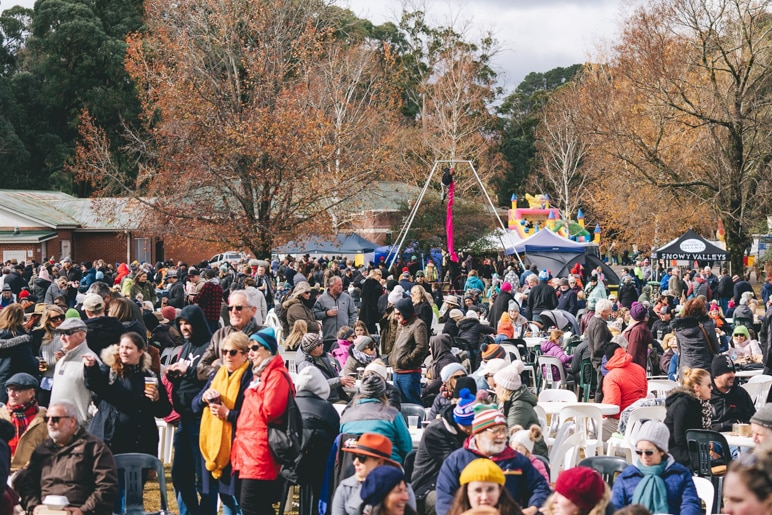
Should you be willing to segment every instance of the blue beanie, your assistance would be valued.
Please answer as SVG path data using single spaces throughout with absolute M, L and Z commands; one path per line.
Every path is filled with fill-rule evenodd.
M 262 329 L 256 333 L 250 336 L 250 340 L 254 340 L 256 341 L 265 347 L 270 351 L 272 355 L 276 355 L 278 351 L 278 344 L 276 338 L 275 331 L 273 327 L 267 327 Z
M 465 388 L 461 390 L 459 397 L 459 401 L 453 411 L 453 419 L 458 425 L 465 426 L 472 426 L 474 417 L 474 405 L 476 402 L 475 396 L 469 389 Z
M 542 269 L 542 270 L 538 275 L 539 279 L 542 281 L 548 281 L 549 279 L 549 273 L 547 269 Z
M 374 506 L 381 504 L 391 490 L 401 482 L 406 480 L 404 474 L 400 468 L 387 465 L 382 465 L 373 469 L 367 476 L 361 487 L 360 496 L 365 505 Z

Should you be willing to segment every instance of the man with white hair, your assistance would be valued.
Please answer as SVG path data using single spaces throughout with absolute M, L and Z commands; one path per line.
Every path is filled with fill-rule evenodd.
M 85 387 L 83 356 L 89 356 L 98 360 L 98 356 L 90 349 L 87 343 L 87 325 L 79 318 L 69 318 L 56 328 L 62 342 L 62 350 L 63 356 L 58 359 L 55 366 L 54 381 L 50 401 L 51 405 L 64 401 L 72 402 L 77 409 L 77 421 L 86 428 L 91 418 L 88 410 L 91 399 L 91 392 Z
M 28 467 L 19 472 L 13 484 L 27 513 L 41 512 L 43 499 L 50 495 L 65 495 L 69 503 L 66 511 L 69 515 L 100 514 L 112 513 L 114 504 L 119 492 L 116 463 L 110 450 L 102 440 L 90 434 L 78 424 L 78 407 L 67 401 L 51 402 L 45 418 L 50 438 L 42 442 L 33 452 Z
M 607 320 L 612 312 L 613 302 L 607 299 L 602 299 L 597 301 L 595 309 L 595 314 L 589 322 L 585 331 L 585 336 L 588 342 L 588 347 L 593 367 L 596 371 L 598 379 L 596 393 L 596 401 L 600 402 L 603 396 L 602 389 L 603 376 L 601 372 L 601 365 L 605 350 L 606 345 L 610 343 L 613 336 L 607 324 Z
M 228 301 L 228 308 L 230 325 L 219 329 L 213 333 L 209 346 L 197 366 L 197 373 L 200 380 L 208 380 L 209 376 L 220 366 L 221 342 L 232 332 L 241 331 L 249 337 L 264 327 L 257 324 L 254 318 L 258 308 L 245 290 L 236 290 L 230 294 Z

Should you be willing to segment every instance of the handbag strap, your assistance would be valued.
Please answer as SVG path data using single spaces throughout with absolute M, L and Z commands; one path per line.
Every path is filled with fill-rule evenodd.
M 708 347 L 713 355 L 717 355 L 718 353 L 713 347 L 711 340 L 708 336 L 706 329 L 705 329 L 703 324 L 700 322 L 698 324 L 702 332 L 706 339 Z

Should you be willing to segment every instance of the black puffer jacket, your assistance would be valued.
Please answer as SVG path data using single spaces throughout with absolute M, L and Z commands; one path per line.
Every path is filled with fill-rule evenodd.
M 458 322 L 457 324 L 459 332 L 458 337 L 464 340 L 467 344 L 469 349 L 479 349 L 480 339 L 482 334 L 495 334 L 495 329 L 488 325 L 483 325 L 478 319 L 465 317 Z
M 310 484 L 316 489 L 320 488 L 325 472 L 323 465 L 326 461 L 335 438 L 339 432 L 340 420 L 338 412 L 327 399 L 322 399 L 310 391 L 298 391 L 295 400 L 301 414 L 303 426 L 303 435 L 302 442 L 303 456 L 298 464 L 297 471 L 301 484 Z
M 88 346 L 95 354 L 100 355 L 103 350 L 108 347 L 119 343 L 121 335 L 127 332 L 125 326 L 116 318 L 105 316 L 99 316 L 99 317 L 87 319 L 85 322 L 87 327 L 87 342 Z M 139 334 L 144 337 L 144 332 Z
M 197 375 L 196 366 L 207 349 L 211 338 L 211 332 L 202 310 L 198 305 L 190 305 L 183 308 L 176 321 L 178 329 L 180 320 L 184 320 L 190 323 L 193 328 L 192 339 L 184 341 L 179 360 L 187 360 L 192 362 L 183 376 L 167 375 L 173 385 L 172 395 L 171 399 L 175 410 L 180 414 L 183 419 L 192 420 L 201 417 L 192 411 L 192 402 L 208 381 L 198 379 Z
M 712 349 L 718 352 L 719 344 L 716 334 L 714 322 L 706 315 L 700 318 L 692 317 L 677 318 L 670 324 L 677 338 L 679 349 L 679 374 L 685 367 L 711 370 L 713 355 Z
M 417 498 L 422 500 L 430 491 L 435 490 L 440 468 L 447 457 L 456 450 L 462 447 L 467 436 L 455 423 L 453 419 L 453 410 L 456 405 L 450 405 L 442 412 L 441 417 L 431 422 L 425 429 L 418 448 L 414 464 L 411 482 Z
M 665 403 L 667 410 L 664 422 L 670 431 L 669 446 L 669 452 L 677 462 L 691 469 L 691 463 L 686 438 L 686 431 L 690 429 L 703 429 L 702 416 L 702 405 L 694 392 L 685 387 L 679 387 L 669 392 Z

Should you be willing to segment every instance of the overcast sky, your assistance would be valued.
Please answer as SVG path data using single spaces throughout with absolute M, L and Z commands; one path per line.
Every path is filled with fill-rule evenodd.
M 566 66 L 587 61 L 588 55 L 594 55 L 598 44 L 604 39 L 613 38 L 617 31 L 623 6 L 629 6 L 634 0 L 409 0 L 414 5 L 426 5 L 426 11 L 432 23 L 446 25 L 453 19 L 456 25 L 468 24 L 472 35 L 488 30 L 492 31 L 503 47 L 494 64 L 502 74 L 501 81 L 507 92 L 513 90 L 530 71 L 544 72 L 558 66 Z M 399 19 L 404 0 L 335 0 L 339 5 L 350 8 L 357 15 L 371 20 L 376 24 Z M 35 0 L 0 0 L 0 11 L 19 4 L 31 7 Z

